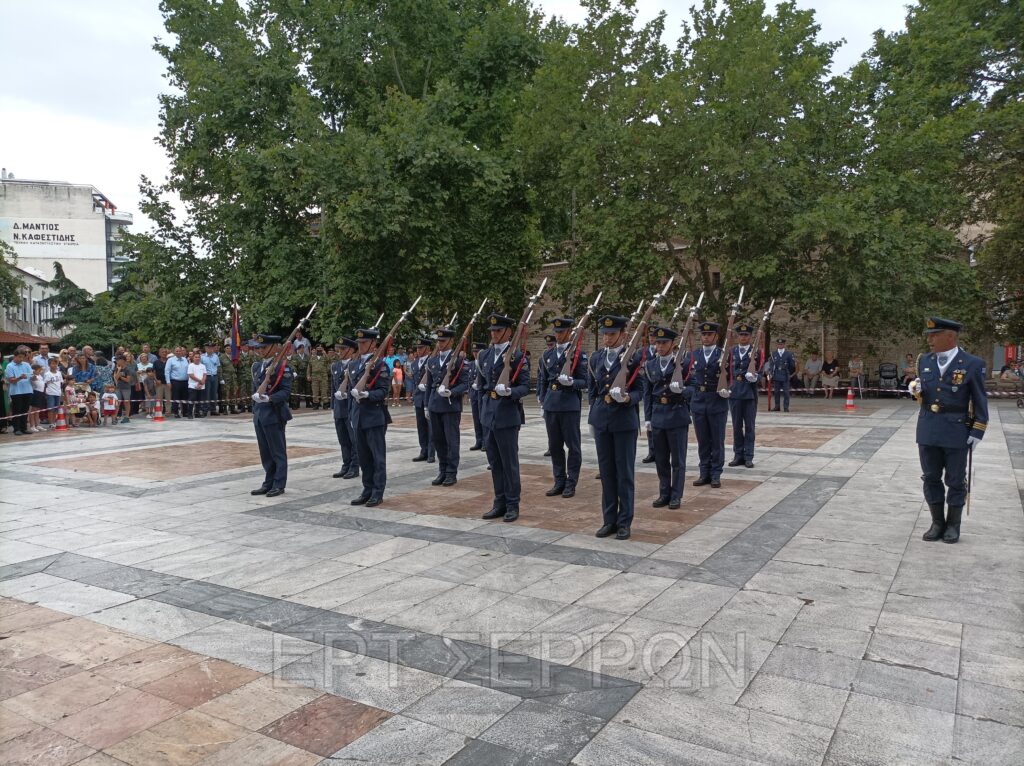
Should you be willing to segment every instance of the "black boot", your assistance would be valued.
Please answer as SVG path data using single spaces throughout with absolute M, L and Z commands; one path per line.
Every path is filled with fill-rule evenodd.
M 483 519 L 493 519 L 505 516 L 507 508 L 496 505 L 494 505 L 489 511 L 482 516 Z
M 652 507 L 657 508 L 666 507 L 669 503 L 669 497 L 662 495 L 652 502 Z
M 442 484 L 445 478 L 445 474 L 439 473 L 431 483 L 434 486 L 438 486 Z
M 551 497 L 562 494 L 565 488 L 564 484 L 560 484 L 556 483 L 556 484 L 544 494 L 548 497 Z
M 947 515 L 945 531 L 942 538 L 944 543 L 953 544 L 958 542 L 960 534 L 960 529 L 962 510 L 962 506 L 958 507 L 949 506 Z
M 655 456 L 650 452 L 642 459 L 642 463 L 647 464 L 651 463 L 655 461 Z
M 946 527 L 944 515 L 944 504 L 939 504 L 929 505 L 932 520 L 932 524 L 921 538 L 926 541 L 936 541 L 942 538 Z

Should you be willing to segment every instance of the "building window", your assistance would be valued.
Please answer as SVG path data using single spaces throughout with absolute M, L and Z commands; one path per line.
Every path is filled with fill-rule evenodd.
M 716 290 L 720 289 L 721 285 L 721 274 L 717 271 L 711 272 L 711 277 L 712 289 Z

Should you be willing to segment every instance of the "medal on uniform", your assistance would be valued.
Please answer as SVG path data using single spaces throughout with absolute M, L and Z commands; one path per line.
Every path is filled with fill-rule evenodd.
M 941 408 L 939 404 L 938 403 L 934 403 L 930 405 L 930 410 L 934 413 L 939 413 Z
M 950 389 L 954 392 L 958 391 L 959 386 L 957 385 L 953 385 Z
M 962 384 L 964 380 L 966 374 L 966 370 L 955 370 L 952 377 L 952 382 L 954 386 L 958 386 Z

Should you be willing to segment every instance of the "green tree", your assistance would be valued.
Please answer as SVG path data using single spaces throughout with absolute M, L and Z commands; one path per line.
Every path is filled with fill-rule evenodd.
M 248 321 L 270 329 L 292 325 L 315 299 L 322 307 L 314 317 L 314 330 L 329 338 L 385 313 L 386 324 L 421 292 L 427 293 L 418 317 L 438 321 L 458 308 L 464 317 L 483 289 L 511 310 L 523 302 L 524 282 L 535 264 L 536 245 L 528 182 L 519 172 L 506 136 L 540 56 L 539 19 L 525 0 L 403 0 L 393 3 L 253 1 L 164 0 L 161 6 L 174 43 L 156 46 L 168 63 L 168 79 L 178 92 L 162 97 L 162 143 L 172 160 L 170 188 L 181 196 L 199 238 L 223 275 L 225 293 L 238 294 Z
M 62 331 L 62 342 L 67 345 L 83 346 L 88 344 L 98 348 L 107 348 L 121 342 L 119 331 L 111 322 L 113 312 L 111 298 L 107 292 L 95 297 L 72 281 L 65 273 L 61 263 L 54 261 L 54 277 L 46 285 L 55 292 L 45 300 L 58 312 L 52 323 L 55 330 Z
M 15 307 L 21 305 L 21 291 L 24 286 L 23 280 L 15 274 L 12 268 L 16 265 L 17 255 L 12 246 L 5 242 L 0 241 L 0 308 Z
M 217 286 L 224 284 L 223 273 L 215 259 L 203 256 L 198 250 L 198 240 L 193 226 L 177 221 L 169 203 L 160 196 L 160 190 L 143 176 L 140 186 L 141 199 L 140 210 L 155 224 L 152 233 L 124 234 L 123 251 L 130 259 L 119 271 L 119 280 L 111 290 L 111 298 L 117 306 L 117 322 L 134 343 L 148 342 L 152 344 L 205 343 L 227 326 L 231 297 Z

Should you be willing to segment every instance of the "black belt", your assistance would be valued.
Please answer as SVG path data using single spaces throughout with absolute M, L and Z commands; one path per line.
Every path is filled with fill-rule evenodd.
M 672 394 L 670 395 L 661 395 L 658 400 L 658 403 L 662 405 L 676 405 L 684 403 L 686 400 L 682 394 Z
M 963 406 L 945 406 L 938 402 L 934 402 L 928 406 L 928 409 L 934 413 L 945 412 L 957 414 L 964 414 L 968 412 L 968 408 Z
M 712 392 L 717 391 L 717 387 L 710 385 L 703 385 L 698 387 L 697 385 L 696 390 L 700 392 Z

